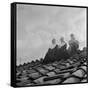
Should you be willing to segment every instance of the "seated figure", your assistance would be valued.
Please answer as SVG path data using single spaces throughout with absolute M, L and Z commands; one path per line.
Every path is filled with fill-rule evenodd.
M 56 54 L 57 60 L 65 59 L 69 58 L 68 57 L 67 48 L 66 50 L 67 46 L 66 42 L 65 42 L 63 37 L 61 37 L 60 40 L 60 42 L 57 49 Z
M 56 41 L 54 38 L 52 41 L 52 44 L 50 48 L 49 48 L 47 53 L 46 54 L 44 59 L 42 63 L 45 64 L 55 61 L 56 56 L 55 58 L 55 56 L 57 48 Z
M 72 34 L 70 35 L 71 39 L 70 41 L 69 39 L 69 48 L 68 49 L 69 55 L 73 55 L 77 53 L 79 47 L 79 43 L 75 38 L 74 34 Z
M 67 59 L 68 58 L 68 54 L 66 49 L 67 47 L 67 46 L 66 42 L 65 42 L 63 37 L 61 37 L 59 45 L 56 45 L 56 40 L 54 38 L 52 41 L 52 46 L 49 48 L 47 53 L 46 54 L 44 59 L 42 63 L 45 64 L 49 63 L 63 59 Z

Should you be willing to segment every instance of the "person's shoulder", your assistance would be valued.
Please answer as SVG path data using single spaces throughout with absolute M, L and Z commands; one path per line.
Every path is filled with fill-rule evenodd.
M 58 45 L 57 45 L 53 48 L 54 50 L 58 48 Z
M 79 41 L 77 40 L 74 41 L 77 43 L 79 43 Z
M 51 52 L 52 50 L 50 47 L 47 52 Z

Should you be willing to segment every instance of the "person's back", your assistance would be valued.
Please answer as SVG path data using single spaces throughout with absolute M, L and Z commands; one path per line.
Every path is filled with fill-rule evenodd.
M 72 55 L 76 53 L 77 53 L 77 51 L 79 47 L 79 42 L 75 39 L 74 34 L 71 34 L 71 40 L 69 40 L 69 49 L 68 50 L 70 55 Z
M 52 44 L 48 50 L 48 52 L 47 52 L 43 61 L 44 65 L 45 64 L 55 61 L 55 56 L 57 45 L 56 44 L 56 40 L 54 38 L 52 41 Z
M 60 42 L 57 49 L 57 54 L 56 52 L 57 56 L 56 54 L 57 58 L 57 60 L 66 59 L 68 55 L 67 54 L 67 49 L 66 51 L 67 46 L 66 42 L 65 42 L 63 37 L 61 37 L 60 40 Z

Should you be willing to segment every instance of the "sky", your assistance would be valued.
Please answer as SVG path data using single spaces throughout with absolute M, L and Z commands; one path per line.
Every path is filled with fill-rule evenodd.
M 63 7 L 48 6 L 30 5 L 21 4 L 17 4 L 17 65 L 25 63 L 30 62 L 33 60 L 35 61 L 37 59 L 44 58 L 45 55 L 47 51 L 51 44 L 51 41 L 54 37 L 57 41 L 58 44 L 59 42 L 59 38 L 63 36 L 64 37 L 66 42 L 67 42 L 67 44 L 70 39 L 70 34 L 73 33 L 74 33 L 77 40 L 79 41 L 80 45 L 80 49 L 82 49 L 85 45 L 86 47 L 86 10 L 85 8 Z

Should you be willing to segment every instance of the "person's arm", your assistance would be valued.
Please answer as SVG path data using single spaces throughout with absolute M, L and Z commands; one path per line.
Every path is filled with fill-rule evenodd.
M 66 42 L 64 46 L 63 45 L 64 51 L 65 51 L 67 47 L 67 46 Z

